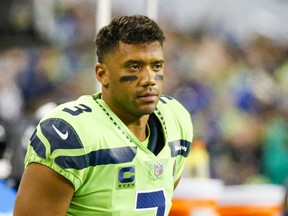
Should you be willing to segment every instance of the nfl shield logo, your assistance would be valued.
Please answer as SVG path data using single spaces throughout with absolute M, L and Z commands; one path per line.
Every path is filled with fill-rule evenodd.
M 162 175 L 163 171 L 163 164 L 161 163 L 156 163 L 154 166 L 154 173 L 156 177 L 160 177 L 158 176 Z

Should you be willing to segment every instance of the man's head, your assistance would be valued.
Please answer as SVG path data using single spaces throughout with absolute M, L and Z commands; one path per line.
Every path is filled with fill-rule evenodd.
M 164 34 L 158 25 L 152 20 L 145 16 L 136 15 L 134 16 L 124 16 L 113 19 L 109 25 L 104 27 L 98 34 L 96 38 L 96 42 L 98 59 L 95 70 L 97 79 L 102 85 L 102 97 L 109 106 L 122 120 L 133 121 L 138 118 L 149 114 L 153 112 L 162 93 L 163 84 L 164 62 L 163 44 L 164 38 Z
M 115 51 L 118 47 L 120 42 L 128 44 L 137 44 L 149 42 L 158 41 L 162 46 L 165 39 L 163 32 L 159 26 L 151 19 L 146 16 L 140 15 L 136 15 L 132 16 L 120 16 L 113 19 L 110 24 L 102 28 L 97 35 L 95 43 L 96 45 L 96 52 L 98 59 L 99 63 L 103 63 L 104 58 L 107 53 Z

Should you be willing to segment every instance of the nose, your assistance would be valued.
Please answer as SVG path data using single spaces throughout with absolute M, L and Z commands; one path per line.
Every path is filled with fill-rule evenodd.
M 143 86 L 154 85 L 156 84 L 155 76 L 155 72 L 149 67 L 145 68 L 143 68 L 140 80 L 140 84 Z

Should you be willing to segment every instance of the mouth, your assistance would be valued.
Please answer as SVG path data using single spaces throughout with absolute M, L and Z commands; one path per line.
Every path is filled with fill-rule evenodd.
M 149 103 L 154 103 L 158 101 L 158 94 L 153 92 L 149 93 L 147 93 L 141 94 L 139 97 L 138 95 L 138 99 L 139 99 L 144 102 Z

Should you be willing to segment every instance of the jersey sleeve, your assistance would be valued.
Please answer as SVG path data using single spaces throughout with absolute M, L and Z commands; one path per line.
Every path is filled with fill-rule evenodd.
M 29 164 L 33 162 L 41 164 L 46 166 L 57 172 L 68 180 L 73 184 L 75 191 L 81 186 L 85 174 L 82 168 L 86 166 L 87 160 L 85 152 L 81 141 L 79 137 L 76 132 L 70 124 L 60 118 L 47 118 L 39 123 L 37 127 L 30 140 L 27 152 L 25 159 L 25 168 Z
M 178 147 L 180 149 L 178 152 L 176 161 L 176 166 L 175 181 L 179 179 L 182 174 L 184 169 L 185 161 L 190 151 L 193 137 L 193 129 L 192 120 L 190 115 L 186 109 L 185 110 L 183 106 L 182 109 L 182 117 L 179 122 L 179 126 L 180 132 L 182 139 L 180 139 Z
M 175 181 L 179 179 L 182 174 L 184 169 L 185 161 L 190 151 L 193 137 L 193 128 L 191 123 L 191 119 L 190 115 L 187 115 L 186 119 L 183 123 L 182 127 L 185 127 L 186 124 L 187 128 L 182 128 L 183 138 L 179 141 L 179 145 L 177 145 L 180 150 L 178 152 L 176 161 L 176 166 Z
M 174 177 L 175 181 L 180 178 L 184 168 L 185 161 L 190 151 L 192 141 L 193 137 L 193 130 L 192 119 L 190 114 L 185 108 L 182 104 L 175 99 L 169 96 L 164 96 L 160 98 L 159 107 L 162 111 L 166 113 L 167 118 L 166 119 L 167 123 L 167 127 L 170 128 L 168 136 L 170 137 L 170 143 L 169 143 L 172 153 L 172 157 L 176 157 L 176 163 L 174 169 Z

